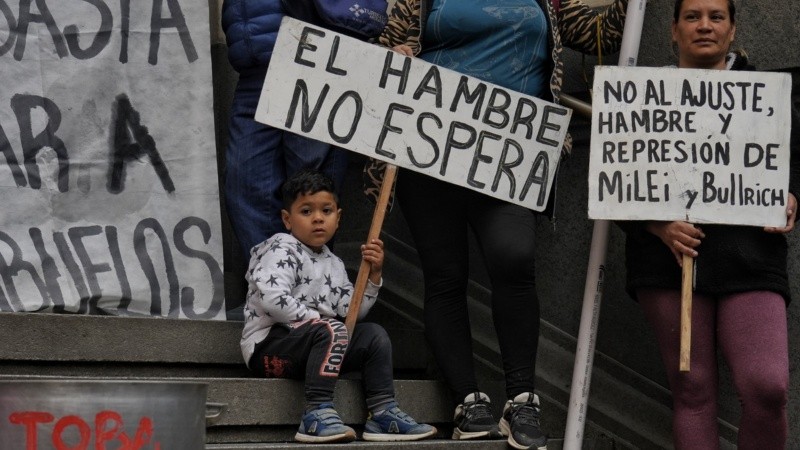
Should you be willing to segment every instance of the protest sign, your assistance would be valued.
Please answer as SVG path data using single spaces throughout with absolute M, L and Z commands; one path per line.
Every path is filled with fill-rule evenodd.
M 589 217 L 593 219 L 622 220 L 682 220 L 694 223 L 716 223 L 761 226 L 785 226 L 788 195 L 791 79 L 787 74 L 715 70 L 663 68 L 599 67 L 595 73 L 589 177 Z
M 538 211 L 545 209 L 571 115 L 567 108 L 518 93 L 370 44 L 289 18 L 284 17 L 255 117 L 260 122 L 335 145 Z
M 40 311 L 162 316 L 215 319 L 224 318 L 222 254 L 213 116 L 208 4 L 186 0 L 94 1 L 79 2 L 19 0 L 15 2 L 0 1 L 0 145 L 0 191 L 3 201 L 0 230 L 0 311 Z

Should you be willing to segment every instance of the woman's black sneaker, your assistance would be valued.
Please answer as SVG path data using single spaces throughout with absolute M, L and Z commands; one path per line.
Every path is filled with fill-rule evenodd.
M 540 425 L 540 409 L 538 396 L 532 393 L 523 393 L 518 395 L 512 400 L 508 400 L 505 405 L 500 423 L 500 431 L 504 436 L 508 436 L 508 442 L 511 447 L 518 449 L 528 449 L 547 450 L 547 438 L 541 430 Z
M 499 431 L 498 425 L 491 412 L 491 405 L 489 397 L 485 394 L 480 392 L 476 392 L 466 396 L 463 402 L 456 407 L 454 420 L 455 424 L 452 439 L 462 440 L 471 439 L 489 439 L 498 438 L 502 436 Z

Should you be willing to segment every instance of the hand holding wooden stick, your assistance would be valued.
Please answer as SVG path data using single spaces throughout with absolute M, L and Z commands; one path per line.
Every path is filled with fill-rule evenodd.
M 395 179 L 397 170 L 397 166 L 391 164 L 387 164 L 377 203 L 374 212 L 372 221 L 366 242 L 371 242 L 375 239 L 379 238 L 388 205 L 388 203 Z M 351 335 L 358 317 L 361 303 L 370 274 L 370 263 L 362 259 L 350 303 L 345 323 L 349 335 Z

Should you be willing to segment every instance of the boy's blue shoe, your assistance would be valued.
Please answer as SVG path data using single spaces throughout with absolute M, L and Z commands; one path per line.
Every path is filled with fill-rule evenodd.
M 419 424 L 412 418 L 398 407 L 396 403 L 391 403 L 383 412 L 377 415 L 370 414 L 364 428 L 363 439 L 366 441 L 411 441 L 423 439 L 434 435 L 437 431 L 435 427 L 425 424 Z
M 348 426 L 344 425 L 339 415 L 333 408 L 333 404 L 327 403 L 320 405 L 316 408 L 305 413 L 301 420 L 300 427 L 294 438 L 297 442 L 310 443 L 350 442 L 356 439 L 356 434 L 354 430 Z

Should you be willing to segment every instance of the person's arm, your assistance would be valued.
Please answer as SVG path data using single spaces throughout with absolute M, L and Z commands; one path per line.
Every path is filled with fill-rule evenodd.
M 252 278 L 258 290 L 261 306 L 274 321 L 281 323 L 290 323 L 306 319 L 319 318 L 319 314 L 315 309 L 309 308 L 291 294 L 296 278 L 297 256 L 289 244 L 278 246 L 275 251 L 269 250 L 264 253 L 253 270 Z M 293 260 L 293 264 L 287 264 L 286 260 Z
M 397 0 L 392 8 L 387 25 L 378 40 L 380 44 L 386 47 L 393 48 L 403 45 L 407 46 L 411 49 L 412 55 L 416 55 L 420 49 L 419 43 L 420 33 L 420 19 L 419 14 L 420 4 L 420 0 Z
M 592 9 L 581 0 L 561 0 L 560 9 L 558 15 L 558 27 L 563 45 L 578 51 L 589 54 L 597 54 L 599 42 L 602 54 L 614 53 L 620 49 L 628 0 L 616 0 L 605 8 L 598 10 Z

